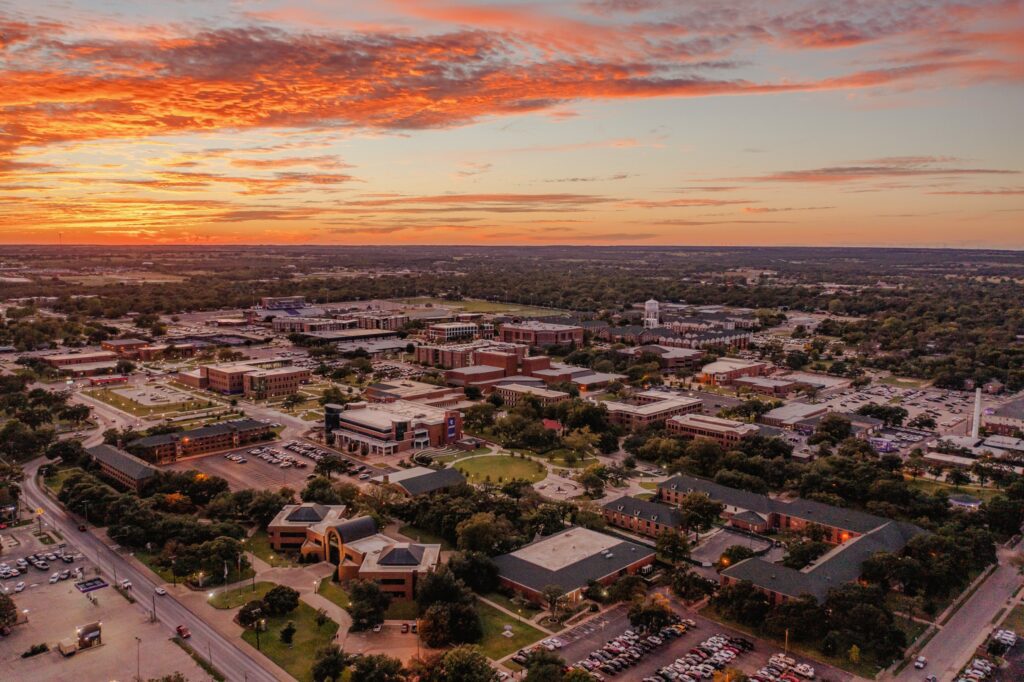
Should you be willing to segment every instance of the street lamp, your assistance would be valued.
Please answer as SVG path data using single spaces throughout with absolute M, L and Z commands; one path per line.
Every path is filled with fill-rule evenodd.
M 264 627 L 266 622 L 265 619 L 261 619 L 257 621 L 256 635 L 257 637 L 257 647 L 258 651 L 261 650 L 260 634 Z
M 135 639 L 137 646 L 137 673 L 136 677 L 139 682 L 142 682 L 141 673 L 141 657 L 140 653 L 141 639 L 136 635 Z

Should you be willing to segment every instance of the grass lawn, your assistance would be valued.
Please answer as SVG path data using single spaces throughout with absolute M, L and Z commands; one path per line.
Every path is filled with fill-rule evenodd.
M 941 490 L 950 495 L 960 493 L 974 496 L 986 502 L 998 495 L 1003 494 L 1003 491 L 998 488 L 993 486 L 987 487 L 982 487 L 974 485 L 964 485 L 956 489 L 948 483 L 922 478 L 915 479 L 905 476 L 907 482 L 909 487 L 920 490 L 924 492 L 932 494 Z
M 559 448 L 548 452 L 543 456 L 547 457 L 549 462 L 557 466 L 569 468 L 583 468 L 599 462 L 596 457 L 578 457 L 570 462 L 565 457 L 572 454 L 564 448 Z
M 436 535 L 412 525 L 404 525 L 398 529 L 400 533 L 418 543 L 425 544 L 440 544 L 443 550 L 455 550 L 454 546 L 444 538 Z
M 654 491 L 657 490 L 658 483 L 651 481 L 643 481 L 639 484 L 642 488 Z
M 74 473 L 84 471 L 78 467 L 69 467 L 69 468 L 57 470 L 52 476 L 47 476 L 44 480 L 45 485 L 55 493 L 59 493 L 60 490 L 65 480 Z
M 895 624 L 905 633 L 908 646 L 924 633 L 928 626 L 916 621 L 913 621 L 896 615 L 895 620 Z
M 1008 615 L 1000 627 L 1011 630 L 1019 633 L 1024 631 L 1024 606 L 1018 604 Z
M 155 563 L 158 555 L 143 551 L 138 550 L 134 552 L 135 558 L 148 567 L 153 572 L 159 576 L 164 582 L 174 582 L 174 578 L 170 570 L 159 566 Z
M 89 396 L 106 403 L 120 410 L 135 416 L 145 416 L 160 415 L 178 412 L 182 412 L 216 406 L 212 401 L 193 400 L 171 403 L 165 403 L 149 406 L 130 399 L 117 393 L 112 389 L 97 389 L 86 392 Z
M 266 629 L 260 635 L 260 651 L 301 682 L 312 682 L 311 668 L 316 649 L 331 643 L 339 625 L 331 620 L 318 628 L 315 620 L 316 610 L 300 601 L 298 608 L 291 613 L 281 617 L 267 618 Z M 288 646 L 280 641 L 280 632 L 289 621 L 293 622 L 296 629 L 292 643 Z M 257 647 L 257 634 L 249 629 L 242 633 L 242 638 L 253 647 Z
M 241 587 L 216 593 L 213 598 L 208 600 L 208 603 L 215 608 L 220 609 L 231 609 L 239 607 L 252 600 L 261 599 L 277 584 L 265 581 L 260 581 L 255 584 L 255 591 L 252 585 L 248 584 Z
M 530 482 L 535 482 L 541 480 L 547 476 L 547 471 L 543 464 L 503 455 L 484 456 L 458 462 L 456 466 L 471 482 L 476 483 L 486 482 L 499 483 L 516 479 L 524 479 Z
M 404 599 L 392 599 L 392 600 L 385 614 L 385 620 L 414 620 L 417 616 L 417 605 L 414 600 Z
M 485 598 L 515 613 L 517 609 L 522 608 L 525 614 L 534 615 L 541 609 L 530 601 L 526 607 L 521 607 L 516 604 L 513 599 L 499 592 L 492 592 L 484 595 Z
M 160 554 L 147 552 L 143 550 L 136 550 L 133 556 L 137 559 L 164 581 L 170 583 L 187 581 L 194 576 L 188 576 L 175 578 L 169 568 L 164 568 L 156 564 Z M 250 568 L 244 569 L 240 575 L 234 566 L 229 566 L 227 580 L 228 584 L 251 579 L 255 572 Z M 204 588 L 213 588 L 223 583 L 223 573 L 219 571 L 214 575 L 207 575 L 204 582 Z
M 479 300 L 471 300 L 449 301 L 439 298 L 423 297 L 401 299 L 401 302 L 419 305 L 431 304 L 435 306 L 457 308 L 469 313 L 515 313 L 525 316 L 552 316 L 559 315 L 563 311 L 512 304 Z
M 479 644 L 484 654 L 492 659 L 500 659 L 545 637 L 543 632 L 524 622 L 520 622 L 514 617 L 510 616 L 487 604 L 477 601 L 477 608 L 483 627 L 483 638 Z M 512 638 L 503 636 L 503 632 L 506 625 L 511 626 L 513 634 Z
M 930 382 L 926 380 L 892 376 L 888 376 L 879 380 L 880 383 L 901 388 L 919 389 L 925 386 Z
M 250 538 L 246 540 L 246 548 L 254 553 L 254 555 L 274 567 L 294 567 L 299 564 L 291 560 L 286 556 L 282 555 L 271 548 L 269 544 L 269 539 L 265 531 L 261 530 L 253 534 Z
M 350 599 L 345 589 L 339 584 L 327 579 L 325 579 L 319 582 L 318 594 L 328 599 L 342 608 L 347 610 L 350 605 Z

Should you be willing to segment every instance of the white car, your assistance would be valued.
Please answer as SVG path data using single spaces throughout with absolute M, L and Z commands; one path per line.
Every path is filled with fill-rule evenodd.
M 54 573 L 49 579 L 49 584 L 53 584 L 59 581 L 60 579 L 60 574 L 58 573 Z
M 927 664 L 927 659 L 923 656 L 918 656 L 915 660 L 914 665 L 915 669 L 923 669 Z
M 165 588 L 159 586 L 155 588 L 155 593 L 160 596 L 164 596 L 168 593 L 167 592 Z
M 25 588 L 26 586 L 24 582 L 18 582 L 15 586 L 14 590 L 17 594 L 18 593 L 22 592 Z

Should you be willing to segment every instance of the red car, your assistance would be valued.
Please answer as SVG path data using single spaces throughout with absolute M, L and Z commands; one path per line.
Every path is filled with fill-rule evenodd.
M 176 629 L 177 634 L 184 639 L 190 638 L 191 634 L 188 628 L 183 625 L 179 625 Z

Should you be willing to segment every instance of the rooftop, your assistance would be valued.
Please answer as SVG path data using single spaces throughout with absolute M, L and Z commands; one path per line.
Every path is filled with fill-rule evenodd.
M 101 444 L 87 449 L 86 451 L 93 459 L 119 471 L 136 481 L 142 481 L 155 475 L 156 470 L 146 462 L 131 454 L 107 444 Z
M 567 592 L 586 586 L 590 580 L 598 580 L 618 573 L 629 566 L 655 555 L 652 548 L 579 527 L 572 527 L 550 536 L 540 538 L 513 553 L 497 556 L 494 560 L 502 577 L 530 589 L 538 591 L 549 585 L 557 585 Z
M 529 320 L 517 323 L 507 323 L 501 324 L 502 328 L 538 331 L 571 331 L 581 328 L 577 325 L 572 325 L 558 324 L 533 320 Z
M 569 394 L 564 392 L 528 385 L 514 383 L 510 384 L 505 384 L 500 386 L 500 390 L 510 391 L 514 393 L 533 395 L 541 398 L 560 399 L 564 399 L 569 398 Z

